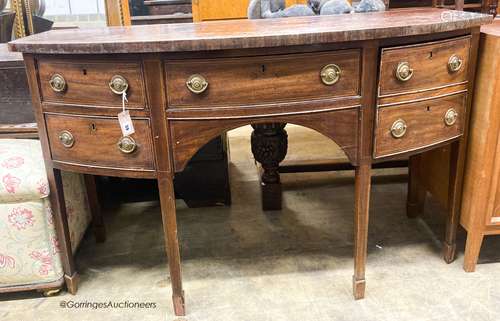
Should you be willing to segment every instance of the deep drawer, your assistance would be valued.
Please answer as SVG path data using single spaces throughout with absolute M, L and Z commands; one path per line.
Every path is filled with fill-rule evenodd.
M 50 148 L 53 160 L 75 164 L 109 168 L 123 168 L 137 170 L 151 170 L 155 169 L 154 162 L 150 124 L 148 119 L 133 119 L 135 133 L 131 136 L 137 147 L 132 151 L 128 150 L 122 151 L 118 145 L 122 138 L 121 130 L 117 118 L 111 117 L 107 118 L 99 117 L 76 116 L 59 114 L 45 114 L 45 118 Z M 121 147 L 125 149 L 127 141 L 122 141 Z
M 169 108 L 188 107 L 226 106 L 288 102 L 348 96 L 358 96 L 360 91 L 360 50 L 344 50 L 344 51 L 297 54 L 282 56 L 231 58 L 179 61 L 167 61 L 165 65 L 166 71 L 168 104 Z M 202 92 L 198 93 L 194 92 L 197 88 Z
M 389 107 L 378 108 L 375 138 L 374 157 L 377 158 L 389 156 L 428 147 L 455 138 L 463 133 L 465 114 L 466 94 L 459 94 L 455 95 L 421 102 L 403 104 Z

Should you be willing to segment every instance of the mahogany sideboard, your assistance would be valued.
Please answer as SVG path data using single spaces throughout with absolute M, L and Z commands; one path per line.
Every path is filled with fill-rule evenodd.
M 365 296 L 365 271 L 372 164 L 394 158 L 410 156 L 451 143 L 453 153 L 448 225 L 444 247 L 444 259 L 450 263 L 454 257 L 454 234 L 456 229 L 472 89 L 475 70 L 480 26 L 493 20 L 487 15 L 427 8 L 329 17 L 303 17 L 283 19 L 226 21 L 81 30 L 56 30 L 10 42 L 10 49 L 23 52 L 51 189 L 57 192 L 58 205 L 64 204 L 59 170 L 65 170 L 99 175 L 154 178 L 158 181 L 175 314 L 185 315 L 173 182 L 174 173 L 182 172 L 187 162 L 204 144 L 225 131 L 249 124 L 266 124 L 270 129 L 278 123 L 292 123 L 311 128 L 334 140 L 342 149 L 355 169 L 354 252 L 353 292 L 356 300 Z M 70 292 L 76 292 L 78 276 L 70 251 L 65 208 L 59 205 L 55 213 L 63 223 L 59 232 L 66 282 Z M 135 134 L 123 136 L 116 116 L 122 109 L 122 92 L 128 95 L 127 108 L 133 120 Z M 252 150 L 257 160 L 282 151 L 270 142 Z

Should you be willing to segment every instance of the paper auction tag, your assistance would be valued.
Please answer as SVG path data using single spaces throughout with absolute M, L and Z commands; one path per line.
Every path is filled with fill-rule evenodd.
M 125 103 L 128 102 L 126 94 L 126 92 L 125 91 L 122 95 L 122 105 L 123 109 L 121 113 L 118 114 L 118 118 L 121 129 L 123 136 L 129 136 L 135 133 L 135 131 L 131 117 L 129 111 L 125 109 Z
M 128 110 L 127 110 L 118 114 L 118 118 L 122 132 L 123 136 L 129 136 L 135 133 L 135 130 Z

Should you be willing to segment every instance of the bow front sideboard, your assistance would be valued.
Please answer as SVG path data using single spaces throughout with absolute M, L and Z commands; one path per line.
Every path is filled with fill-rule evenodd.
M 10 42 L 10 50 L 23 51 L 51 189 L 57 192 L 58 206 L 54 213 L 66 221 L 60 170 L 99 175 L 157 179 L 160 191 L 163 222 L 175 313 L 185 315 L 173 180 L 175 173 L 181 172 L 191 157 L 205 144 L 225 131 L 250 124 L 274 130 L 281 124 L 291 123 L 311 128 L 330 138 L 339 145 L 355 168 L 354 261 L 353 291 L 356 299 L 364 298 L 371 169 L 373 163 L 410 156 L 451 143 L 450 207 L 444 246 L 444 256 L 447 263 L 453 260 L 469 113 L 477 53 L 480 25 L 491 22 L 491 16 L 427 8 L 373 13 L 263 20 L 245 20 L 95 29 L 56 30 Z M 59 232 L 66 282 L 70 292 L 76 292 L 78 276 L 69 244 L 67 223 Z M 123 137 L 117 116 L 122 110 L 122 94 L 126 90 L 128 99 L 127 105 L 136 133 Z M 257 160 L 272 155 L 278 159 L 284 148 L 271 140 L 252 149 Z M 407 208 L 412 211 L 411 196 Z

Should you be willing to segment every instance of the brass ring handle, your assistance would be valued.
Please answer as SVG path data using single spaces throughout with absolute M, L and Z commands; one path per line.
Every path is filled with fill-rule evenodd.
M 447 110 L 444 117 L 444 121 L 447 126 L 451 126 L 455 124 L 458 118 L 458 112 L 453 108 L 451 108 Z
M 128 81 L 122 76 L 120 75 L 114 75 L 111 80 L 109 84 L 109 87 L 114 94 L 121 95 L 127 91 L 129 87 Z
M 461 57 L 457 55 L 453 55 L 449 58 L 448 65 L 448 70 L 451 72 L 458 72 L 461 68 L 463 64 L 463 61 Z
M 409 81 L 413 76 L 414 72 L 409 63 L 407 62 L 400 62 L 397 67 L 395 73 L 396 78 L 401 81 L 404 82 Z
M 117 144 L 118 149 L 122 152 L 126 154 L 130 154 L 134 152 L 137 148 L 137 145 L 135 141 L 132 137 L 128 136 L 124 136 L 122 137 L 121 137 Z
M 186 82 L 187 87 L 191 92 L 195 94 L 200 94 L 207 90 L 209 84 L 203 76 L 199 74 L 194 74 L 190 76 Z
M 405 121 L 403 119 L 399 119 L 395 121 L 391 127 L 390 131 L 392 136 L 395 138 L 399 138 L 403 137 L 406 133 L 407 129 L 407 125 Z
M 51 77 L 50 81 L 49 79 L 49 84 L 51 88 L 54 92 L 61 93 L 65 91 L 67 86 L 66 82 L 63 76 L 59 74 L 53 74 Z
M 59 140 L 64 147 L 67 148 L 71 148 L 74 144 L 75 141 L 73 136 L 69 131 L 65 130 L 59 133 Z
M 339 66 L 335 64 L 329 64 L 325 66 L 324 66 L 321 71 L 320 73 L 321 79 L 324 84 L 329 86 L 333 85 L 339 81 L 341 74 L 341 70 Z

